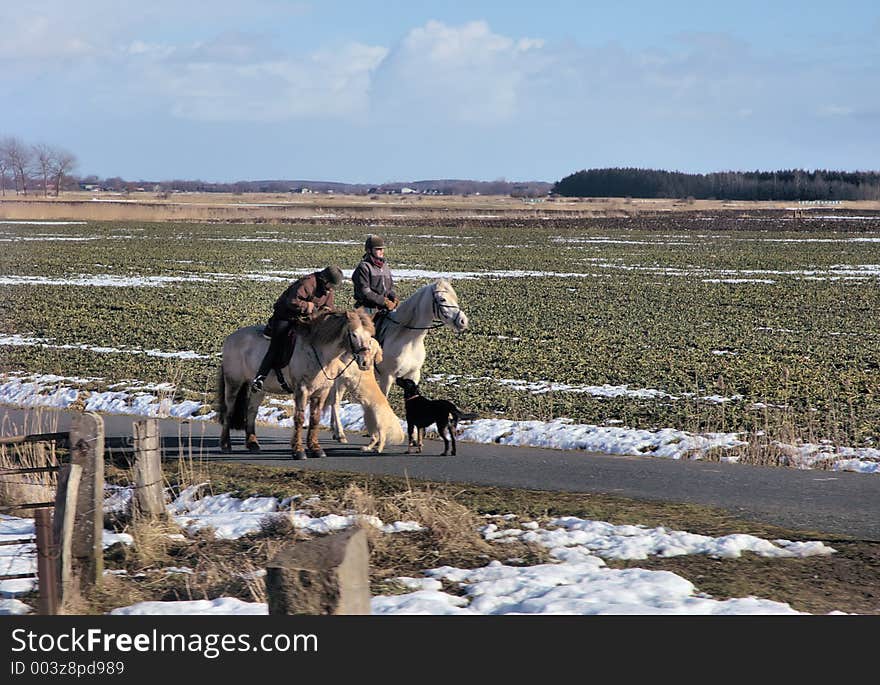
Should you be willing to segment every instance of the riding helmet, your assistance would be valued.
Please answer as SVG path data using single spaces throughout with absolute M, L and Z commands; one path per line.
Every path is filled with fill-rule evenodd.
M 318 277 L 331 287 L 337 287 L 341 285 L 343 278 L 343 274 L 339 266 L 331 265 L 318 272 Z
M 367 238 L 365 244 L 365 250 L 369 253 L 376 248 L 385 248 L 385 242 L 383 238 L 378 235 L 370 234 Z

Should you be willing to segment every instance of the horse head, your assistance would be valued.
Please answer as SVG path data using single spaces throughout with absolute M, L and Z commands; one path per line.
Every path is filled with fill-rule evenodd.
M 361 370 L 367 370 L 373 363 L 370 351 L 370 341 L 375 331 L 371 317 L 361 310 L 351 311 L 324 311 L 315 318 L 310 333 L 313 344 L 333 346 L 343 349 L 343 354 L 351 354 Z
M 458 333 L 462 333 L 468 326 L 468 318 L 459 305 L 457 295 L 451 284 L 444 278 L 436 280 L 433 286 L 433 294 L 435 318 Z
M 379 361 L 381 361 L 381 349 L 374 339 L 375 329 L 372 317 L 361 309 L 345 312 L 348 319 L 348 340 L 350 349 L 360 370 L 365 371 L 371 369 L 376 360 L 376 348 L 379 348 Z

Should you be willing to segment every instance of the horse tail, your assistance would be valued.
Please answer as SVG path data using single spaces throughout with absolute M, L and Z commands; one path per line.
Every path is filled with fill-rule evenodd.
M 246 426 L 249 395 L 249 388 L 247 384 L 242 384 L 237 392 L 231 412 L 227 413 L 226 394 L 226 379 L 222 364 L 217 374 L 217 389 L 214 408 L 218 415 L 219 423 L 224 424 L 228 420 L 230 429 L 239 430 L 245 430 Z
M 221 425 L 225 423 L 227 410 L 226 412 L 225 391 L 226 387 L 225 374 L 221 363 L 216 375 L 215 395 L 212 409 L 217 413 L 217 420 Z

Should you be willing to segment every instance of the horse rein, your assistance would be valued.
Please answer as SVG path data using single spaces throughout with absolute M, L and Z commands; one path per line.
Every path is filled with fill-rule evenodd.
M 386 316 L 385 320 L 410 330 L 432 330 L 441 328 L 445 325 L 446 319 L 442 316 L 441 308 L 451 308 L 461 311 L 461 306 L 438 302 L 436 293 L 432 296 L 433 304 L 433 317 L 432 322 L 440 322 L 438 323 L 433 323 L 429 326 L 423 327 L 410 326 L 390 317 L 390 313 Z
M 366 352 L 369 348 L 365 346 L 359 348 L 355 348 L 354 341 L 351 330 L 348 333 L 348 338 L 349 346 L 353 355 L 352 359 L 345 365 L 340 373 L 334 377 L 330 377 L 327 373 L 324 365 L 317 350 L 314 345 L 310 340 L 309 344 L 318 362 L 324 377 L 333 382 L 342 376 L 351 364 L 355 362 L 358 354 Z

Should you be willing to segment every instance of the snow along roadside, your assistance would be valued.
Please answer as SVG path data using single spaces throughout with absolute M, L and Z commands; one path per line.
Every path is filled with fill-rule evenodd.
M 648 430 L 575 423 L 572 419 L 559 418 L 549 421 L 517 421 L 505 419 L 479 419 L 461 424 L 460 440 L 478 443 L 600 452 L 606 454 L 700 459 L 710 451 L 731 449 L 745 444 L 738 433 L 715 433 L 695 434 L 671 428 Z M 161 394 L 171 394 L 171 386 L 154 388 L 158 394 L 144 390 L 81 391 L 77 388 L 96 380 L 45 375 L 27 376 L 8 375 L 0 387 L 0 403 L 20 407 L 66 409 L 81 400 L 86 411 L 199 421 L 213 421 L 216 415 L 207 404 L 191 400 L 176 402 Z M 831 444 L 784 445 L 800 468 L 809 469 L 821 461 L 833 461 L 832 469 L 869 473 L 880 473 L 880 450 L 872 448 L 835 447 Z M 289 401 L 271 400 L 259 408 L 258 421 L 263 424 L 281 428 L 293 427 Z M 346 430 L 357 431 L 365 429 L 361 405 L 347 403 L 342 406 L 341 420 Z M 329 408 L 322 417 L 322 423 L 329 426 Z M 721 456 L 722 461 L 737 461 L 735 456 Z

